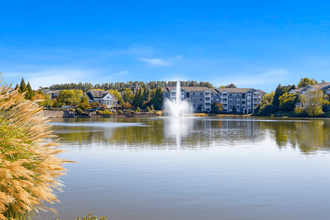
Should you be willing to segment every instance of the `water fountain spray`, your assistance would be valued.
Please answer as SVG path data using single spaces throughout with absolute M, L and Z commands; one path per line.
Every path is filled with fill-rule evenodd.
M 171 117 L 181 117 L 186 115 L 189 111 L 189 105 L 187 101 L 185 100 L 182 101 L 181 94 L 181 90 L 180 81 L 177 81 L 176 88 L 176 95 L 174 100 L 171 96 L 172 100 L 166 99 L 165 102 L 165 110 L 167 110 L 170 114 Z

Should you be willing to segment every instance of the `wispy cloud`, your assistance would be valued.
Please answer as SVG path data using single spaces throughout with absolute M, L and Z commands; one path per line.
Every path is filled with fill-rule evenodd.
M 157 58 L 139 58 L 139 60 L 143 61 L 153 66 L 171 66 L 172 64 L 172 63 L 163 59 Z
M 153 58 L 146 58 L 140 57 L 139 60 L 140 60 L 147 63 L 148 64 L 154 66 L 170 66 L 174 63 L 172 62 L 178 61 L 182 59 L 182 56 L 174 56 L 176 57 L 167 58 L 169 59 Z

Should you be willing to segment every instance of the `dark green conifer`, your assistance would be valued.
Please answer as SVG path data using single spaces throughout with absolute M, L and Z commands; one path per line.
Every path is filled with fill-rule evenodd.
M 32 89 L 30 84 L 28 81 L 27 87 L 27 91 L 25 97 L 27 99 L 31 99 L 34 95 L 35 97 L 35 94 Z
M 25 83 L 24 78 L 22 78 L 20 85 L 20 93 L 26 92 L 27 91 L 27 87 Z

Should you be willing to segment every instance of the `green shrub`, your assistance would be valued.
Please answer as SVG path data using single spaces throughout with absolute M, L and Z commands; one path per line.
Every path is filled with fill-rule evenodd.
M 141 110 L 138 106 L 136 109 L 136 112 L 141 112 Z
M 102 114 L 104 113 L 100 110 L 97 110 L 96 113 L 98 114 Z
M 102 113 L 105 115 L 113 115 L 113 112 L 109 111 L 110 110 L 106 110 Z
M 259 112 L 258 113 L 259 116 L 268 116 L 272 114 L 278 110 L 278 107 L 276 106 L 271 105 L 267 104 L 263 104 L 265 105 L 260 105 L 260 108 L 259 106 L 257 107 Z M 257 108 L 255 111 L 256 113 Z
M 78 107 L 83 110 L 89 110 L 91 107 L 89 103 L 83 102 L 79 104 L 78 103 Z
M 69 109 L 70 112 L 74 112 L 76 110 L 74 109 Z
M 78 217 L 77 216 L 76 220 L 107 220 L 107 217 L 101 216 L 103 217 L 97 218 L 96 216 L 92 216 L 92 213 L 91 213 L 87 216 L 82 218 Z M 54 219 L 57 220 L 61 220 L 59 219 Z
M 118 110 L 119 115 L 120 114 L 123 114 L 123 111 L 122 110 Z
M 134 114 L 135 114 L 135 112 L 133 110 L 129 113 Z
M 151 104 L 150 108 L 153 112 L 154 110 L 154 106 L 152 105 Z
M 83 109 L 78 108 L 77 107 L 76 111 L 79 116 L 83 111 L 81 110 Z
M 151 112 L 151 110 L 148 106 L 147 108 L 147 112 Z
M 324 116 L 330 118 L 330 112 L 326 112 L 325 111 Z

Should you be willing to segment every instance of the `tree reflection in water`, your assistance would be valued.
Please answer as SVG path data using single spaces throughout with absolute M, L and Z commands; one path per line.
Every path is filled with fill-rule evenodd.
M 221 146 L 227 146 L 244 147 L 244 143 L 256 144 L 264 141 L 267 137 L 274 141 L 280 149 L 286 147 L 299 148 L 303 153 L 308 154 L 313 153 L 319 150 L 326 150 L 330 149 L 330 120 L 307 120 L 269 119 L 252 117 L 228 118 L 188 118 L 184 119 L 180 118 L 173 119 L 169 118 L 123 118 L 93 119 L 61 119 L 53 120 L 57 123 L 53 128 L 55 133 L 61 138 L 64 147 L 113 147 L 125 149 L 143 150 L 158 149 L 192 149 L 197 150 L 203 148 L 207 148 Z M 79 126 L 79 124 L 75 124 L 75 126 L 67 126 L 73 123 L 90 123 L 90 126 Z M 123 127 L 123 123 L 138 123 Z

